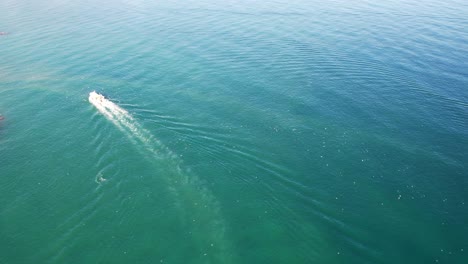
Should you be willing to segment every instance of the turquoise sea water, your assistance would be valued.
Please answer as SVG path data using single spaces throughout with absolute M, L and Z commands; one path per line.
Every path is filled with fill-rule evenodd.
M 302 0 L 250 1 L 143 1 L 139 0 L 67 1 L 0 0 L 0 32 L 9 32 L 0 36 L 0 113 L 5 119 L 0 122 L 0 263 L 378 263 L 468 263 L 468 4 L 463 0 L 381 1 Z M 88 101 L 88 94 L 95 90 L 105 95 L 118 113 L 101 112 Z

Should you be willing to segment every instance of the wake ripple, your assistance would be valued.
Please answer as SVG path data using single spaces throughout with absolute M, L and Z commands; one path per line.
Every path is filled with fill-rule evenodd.
M 183 220 L 191 231 L 189 233 L 197 244 L 200 250 L 205 250 L 209 249 L 210 255 L 203 251 L 200 255 L 205 263 L 231 263 L 231 254 L 227 241 L 225 238 L 225 225 L 220 212 L 220 206 L 208 189 L 204 188 L 197 178 L 193 176 L 189 177 L 180 167 L 180 159 L 144 128 L 127 111 L 98 93 L 94 91 L 89 94 L 89 102 L 94 105 L 97 109 L 133 142 L 137 146 L 142 148 L 149 156 L 145 156 L 151 160 L 157 159 L 167 161 L 172 167 L 166 172 L 168 185 L 178 200 L 178 204 Z M 99 173 L 95 180 L 99 184 L 106 180 Z
M 167 156 L 174 156 L 172 152 L 163 146 L 160 141 L 153 137 L 149 131 L 140 126 L 136 120 L 125 110 L 103 96 L 94 91 L 89 94 L 89 102 L 95 106 L 102 114 L 122 131 L 134 143 L 142 145 L 146 151 L 154 154 L 153 158 L 161 157 L 163 154 Z M 160 151 L 164 148 L 164 152 Z

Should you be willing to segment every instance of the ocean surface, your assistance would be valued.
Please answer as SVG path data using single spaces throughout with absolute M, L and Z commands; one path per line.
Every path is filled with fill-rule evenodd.
M 173 1 L 111 0 L 0 0 L 0 91 L 0 183 L 0 264 L 40 263 L 240 263 L 393 263 L 468 263 L 468 2 L 464 0 L 379 1 L 363 0 L 280 0 L 268 1 L 226 0 Z M 102 99 L 87 99 L 93 90 L 106 97 Z

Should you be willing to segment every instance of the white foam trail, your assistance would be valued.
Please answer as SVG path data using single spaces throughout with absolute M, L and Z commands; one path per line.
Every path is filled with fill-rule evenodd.
M 193 232 L 197 232 L 211 242 L 206 242 L 207 248 L 210 243 L 212 248 L 215 242 L 218 252 L 212 255 L 210 263 L 231 263 L 227 242 L 224 237 L 224 225 L 219 210 L 219 205 L 210 192 L 197 182 L 197 178 L 192 175 L 189 177 L 181 170 L 179 158 L 168 149 L 147 130 L 142 127 L 127 111 L 98 93 L 94 91 L 89 94 L 89 102 L 95 106 L 105 117 L 113 123 L 134 143 L 138 146 L 142 146 L 146 152 L 145 154 L 151 153 L 153 156 L 146 158 L 157 159 L 167 158 L 167 161 L 171 161 L 172 166 L 172 172 L 166 172 L 173 178 L 168 180 L 169 186 L 179 198 L 185 213 L 191 212 L 190 215 L 203 217 L 204 221 L 194 222 L 190 223 L 195 226 Z M 100 173 L 96 178 L 96 182 L 100 183 L 106 180 Z M 195 201 L 205 205 L 202 207 L 191 208 Z
M 112 122 L 122 131 L 126 134 L 129 139 L 144 146 L 146 150 L 154 154 L 153 158 L 162 156 L 162 154 L 171 156 L 173 154 L 161 144 L 158 140 L 153 137 L 149 131 L 140 126 L 128 112 L 120 107 L 97 92 L 94 91 L 89 94 L 89 102 L 95 106 L 106 118 Z M 165 149 L 164 153 L 161 153 L 161 149 Z

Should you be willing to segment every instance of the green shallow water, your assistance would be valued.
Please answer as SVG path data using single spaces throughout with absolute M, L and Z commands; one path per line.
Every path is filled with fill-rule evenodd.
M 9 33 L 0 37 L 0 113 L 5 119 L 0 122 L 0 263 L 467 263 L 468 242 L 468 182 L 467 178 L 468 150 L 468 29 L 468 6 L 462 1 L 439 2 L 426 0 L 417 3 L 395 0 L 381 4 L 368 1 L 210 1 L 25 1 L 0 1 L 0 31 Z M 96 90 L 129 114 L 107 118 L 88 101 L 89 92 Z

